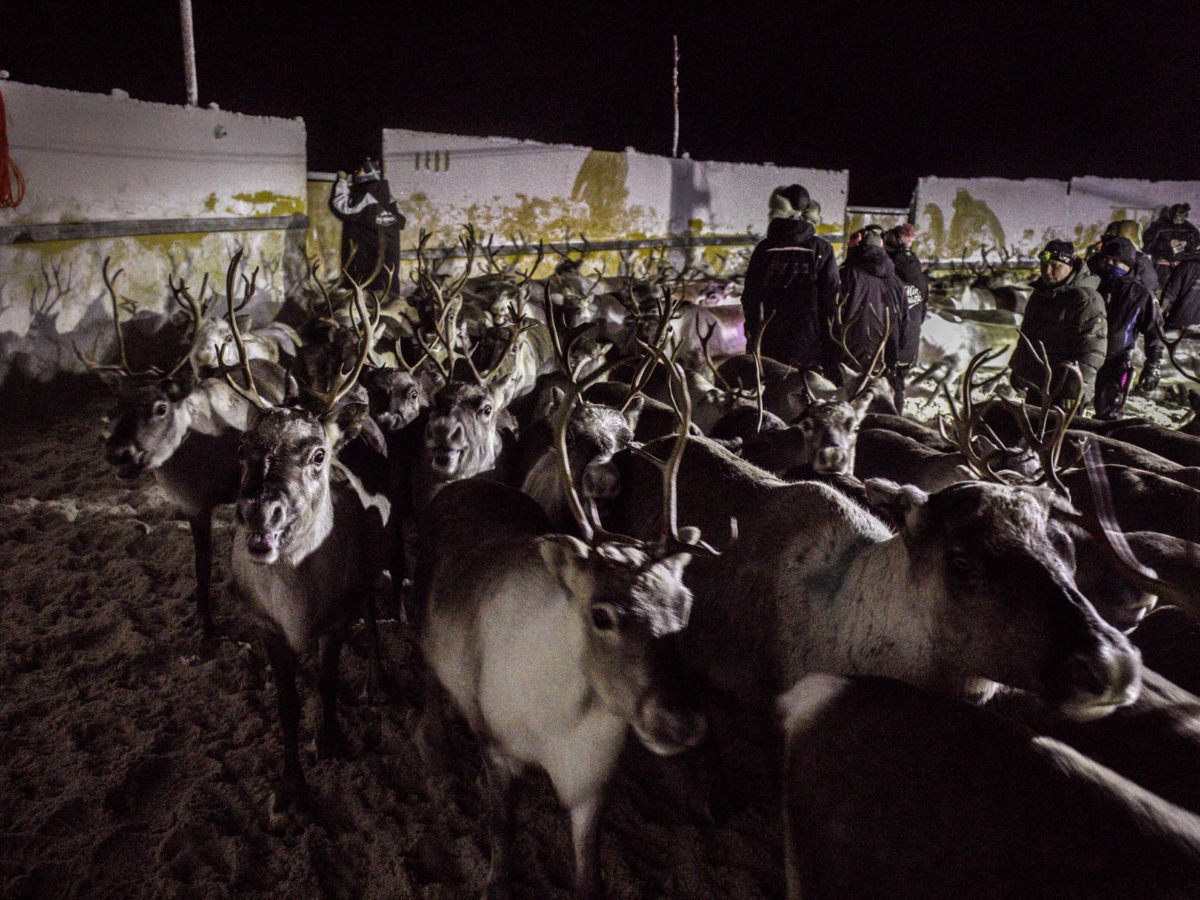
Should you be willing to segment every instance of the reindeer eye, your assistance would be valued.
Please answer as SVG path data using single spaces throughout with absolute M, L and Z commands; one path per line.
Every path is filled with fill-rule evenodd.
M 409 393 L 408 398 L 409 400 L 414 402 L 418 400 L 418 393 L 414 390 Z
M 166 416 L 169 408 L 167 403 L 164 401 L 157 401 L 154 405 L 152 411 L 153 417 L 160 418 Z
M 491 417 L 493 410 L 491 404 L 485 404 L 481 409 L 481 414 L 485 417 Z
M 326 456 L 326 452 L 323 448 L 319 448 L 314 451 L 311 460 L 311 464 L 318 467 L 324 463 Z
M 975 567 L 971 558 L 961 553 L 956 553 L 950 556 L 948 563 L 950 569 L 955 575 L 964 576 L 973 574 Z
M 600 606 L 594 606 L 591 611 L 591 618 L 593 626 L 600 631 L 610 631 L 616 628 L 617 623 L 616 618 L 612 611 L 606 607 Z

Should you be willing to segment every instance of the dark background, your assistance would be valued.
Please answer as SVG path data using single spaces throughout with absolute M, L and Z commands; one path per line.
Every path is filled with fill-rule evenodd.
M 879 5 L 793 2 L 699 13 L 695 6 L 657 7 L 497 5 L 482 13 L 463 5 L 405 3 L 324 5 L 193 0 L 200 102 L 239 112 L 305 118 L 312 170 L 351 168 L 365 153 L 377 154 L 383 126 L 504 136 L 669 154 L 671 138 L 671 34 L 681 39 L 681 150 L 695 158 L 850 169 L 852 203 L 906 206 L 918 175 L 1066 178 L 1085 174 L 1163 179 L 1196 179 L 1197 116 L 1200 111 L 1200 3 Z M 118 87 L 141 99 L 181 103 L 186 100 L 176 2 L 4 1 L 0 3 L 0 66 L 21 82 L 99 92 Z

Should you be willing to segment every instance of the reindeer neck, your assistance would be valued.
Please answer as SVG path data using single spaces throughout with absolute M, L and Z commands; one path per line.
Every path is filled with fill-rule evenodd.
M 329 479 L 329 471 L 328 467 L 323 475 L 320 488 L 302 521 L 296 523 L 294 535 L 290 544 L 280 557 L 280 561 L 292 567 L 297 567 L 324 546 L 334 530 L 335 518 L 333 497 Z
M 828 671 L 851 675 L 876 675 L 890 677 L 926 687 L 941 687 L 942 680 L 933 665 L 936 636 L 936 598 L 947 590 L 939 572 L 931 573 L 926 566 L 915 565 L 902 534 L 896 534 L 883 541 L 866 543 L 855 555 L 833 600 L 827 622 L 830 659 L 819 659 L 826 654 L 816 647 L 807 667 L 807 671 Z

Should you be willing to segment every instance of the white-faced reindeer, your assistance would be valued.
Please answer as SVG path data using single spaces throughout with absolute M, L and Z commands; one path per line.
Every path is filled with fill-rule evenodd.
M 188 350 L 170 370 L 152 368 L 137 372 L 129 366 L 119 320 L 115 282 L 122 270 L 110 275 L 108 258 L 104 260 L 103 275 L 111 300 L 119 363 L 103 366 L 79 354 L 90 369 L 97 372 L 116 393 L 118 403 L 111 432 L 106 441 L 106 457 L 122 480 L 133 480 L 150 470 L 167 498 L 189 522 L 194 546 L 196 583 L 195 602 L 197 619 L 206 637 L 214 632 L 210 598 L 212 553 L 211 517 L 215 506 L 233 502 L 237 496 L 236 447 L 253 409 L 219 377 L 197 380 L 188 365 Z M 205 310 L 202 302 L 191 295 L 185 283 L 170 283 L 174 299 L 189 314 L 192 324 L 192 350 L 200 336 Z M 285 392 L 284 373 L 273 365 L 256 363 L 255 375 L 265 394 L 278 402 Z M 240 251 L 231 264 L 227 280 L 231 292 Z
M 440 491 L 426 516 L 417 594 L 423 601 L 421 644 L 430 669 L 484 745 L 491 807 L 492 862 L 487 895 L 508 896 L 514 777 L 529 765 L 545 769 L 571 817 L 578 897 L 601 897 L 598 821 L 604 786 L 613 772 L 630 726 L 644 745 L 659 755 L 674 754 L 698 743 L 706 727 L 702 717 L 680 701 L 682 685 L 669 638 L 685 628 L 692 599 L 680 576 L 700 543 L 693 529 L 676 530 L 671 485 L 678 467 L 678 452 L 665 469 L 665 535 L 649 543 L 597 531 L 576 491 L 570 470 L 566 423 L 579 392 L 573 391 L 557 433 L 558 464 L 583 539 L 552 533 L 552 525 L 534 501 L 507 486 L 478 479 L 456 482 Z
M 855 897 L 1193 897 L 1200 894 L 1200 819 L 1064 745 L 961 702 L 882 679 L 851 680 L 824 674 L 805 677 L 779 701 L 788 741 L 784 790 L 785 852 L 789 900 Z
M 361 290 L 356 287 L 354 299 L 360 330 L 360 350 L 353 370 L 340 372 L 328 389 L 307 388 L 315 403 L 313 409 L 271 406 L 259 396 L 235 321 L 231 322 L 246 388 L 228 382 L 262 410 L 242 437 L 239 450 L 240 474 L 232 557 L 232 583 L 261 630 L 276 681 L 284 750 L 283 781 L 275 799 L 277 809 L 304 802 L 307 790 L 299 755 L 298 731 L 301 706 L 296 686 L 297 656 L 321 639 L 319 686 L 321 715 L 316 748 L 322 758 L 340 753 L 342 740 L 335 704 L 339 655 L 350 624 L 364 614 L 372 642 L 372 673 L 378 674 L 378 641 L 370 595 L 389 560 L 389 503 L 386 496 L 368 493 L 361 476 L 339 462 L 338 453 L 360 430 L 369 417 L 365 403 L 343 402 L 353 388 L 369 354 L 377 317 L 371 318 Z

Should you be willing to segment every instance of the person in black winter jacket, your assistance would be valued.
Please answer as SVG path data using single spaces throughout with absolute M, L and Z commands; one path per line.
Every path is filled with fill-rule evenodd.
M 1163 290 L 1161 306 L 1167 329 L 1181 329 L 1200 324 L 1200 251 L 1195 246 L 1191 246 L 1183 253 L 1176 256 L 1176 264 Z
M 1158 336 L 1162 321 L 1157 302 L 1151 293 L 1135 276 L 1136 250 L 1132 242 L 1120 236 L 1106 243 L 1098 255 L 1101 280 L 1099 291 L 1105 302 L 1107 310 L 1107 347 L 1105 361 L 1096 376 L 1095 410 L 1098 418 L 1113 419 L 1118 416 L 1126 400 L 1133 374 L 1132 353 L 1139 333 L 1145 335 L 1146 361 L 1139 387 L 1147 391 L 1156 386 L 1159 378 L 1163 348 Z
M 351 177 L 339 171 L 330 199 L 331 210 L 342 223 L 341 258 L 344 272 L 365 288 L 388 288 L 388 272 L 393 273 L 393 286 L 399 269 L 400 234 L 407 221 L 390 193 L 388 182 L 382 178 L 377 162 L 367 158 Z M 369 284 L 365 283 L 377 272 Z
M 841 324 L 844 329 L 844 348 L 840 339 L 843 335 L 831 334 L 824 361 L 825 374 L 837 383 L 840 378 L 838 363 L 843 362 L 860 370 L 870 364 L 886 334 L 886 345 L 883 358 L 891 380 L 898 393 L 902 388 L 896 377 L 900 349 L 904 344 L 907 321 L 907 300 L 904 282 L 897 276 L 895 266 L 884 249 L 882 237 L 878 231 L 864 230 L 860 241 L 850 246 L 841 273 L 841 290 L 838 300 Z M 831 331 L 838 331 L 835 323 Z
M 1176 261 L 1176 256 L 1188 248 L 1200 245 L 1200 230 L 1188 220 L 1191 207 L 1186 203 L 1176 203 L 1167 208 L 1161 216 L 1146 229 L 1143 248 L 1152 258 L 1156 268 L 1159 284 L 1165 287 Z
M 1100 239 L 1089 248 L 1089 268 L 1106 242 L 1118 237 L 1125 237 L 1137 246 L 1141 239 L 1141 228 L 1135 220 L 1124 219 L 1111 222 L 1106 228 Z M 1149 255 L 1139 250 L 1136 254 L 1135 275 L 1156 297 L 1161 287 L 1153 261 Z
M 1107 340 L 1107 320 L 1104 302 L 1096 290 L 1100 280 L 1075 256 L 1073 245 L 1067 241 L 1051 240 L 1039 255 L 1042 275 L 1034 282 L 1021 327 L 1021 339 L 1015 345 L 1010 364 L 1012 385 L 1019 390 L 1032 390 L 1032 402 L 1041 403 L 1040 388 L 1044 380 L 1044 371 L 1037 354 L 1044 352 L 1052 370 L 1052 401 L 1058 403 L 1077 398 L 1066 393 L 1074 384 L 1064 379 L 1065 368 L 1070 365 L 1078 366 L 1082 379 L 1082 401 L 1091 398 L 1098 368 L 1104 363 Z
M 808 193 L 802 186 L 794 184 L 776 189 L 770 200 L 770 221 L 766 238 L 755 247 L 748 266 L 742 298 L 748 346 L 752 347 L 761 330 L 763 355 L 802 368 L 820 366 L 828 340 L 828 322 L 835 310 L 839 287 L 837 266 L 831 244 L 815 235 L 814 225 L 803 217 L 809 203 Z
M 890 229 L 884 236 L 884 246 L 895 267 L 896 274 L 905 285 L 906 311 L 906 321 L 903 331 L 904 339 L 898 351 L 898 380 L 902 383 L 908 369 L 916 362 L 919 352 L 921 327 L 926 314 L 929 285 L 919 259 L 911 249 L 916 230 L 909 222 Z

